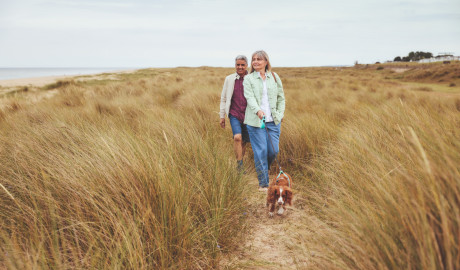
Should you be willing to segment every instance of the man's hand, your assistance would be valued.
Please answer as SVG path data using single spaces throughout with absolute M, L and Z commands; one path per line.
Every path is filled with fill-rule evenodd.
M 257 112 L 257 116 L 260 118 L 258 119 L 262 119 L 265 114 L 264 113 L 262 110 L 260 110 Z
M 223 128 L 225 128 L 225 118 L 221 118 L 220 121 L 220 126 Z

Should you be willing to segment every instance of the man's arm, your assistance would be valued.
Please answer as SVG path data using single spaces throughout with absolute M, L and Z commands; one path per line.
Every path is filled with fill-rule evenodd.
M 224 82 L 224 83 L 221 95 L 220 110 L 219 114 L 220 116 L 220 126 L 223 128 L 225 128 L 225 111 L 227 96 L 226 98 L 227 92 L 227 88 L 228 82 L 227 77 Z
M 224 82 L 224 84 L 221 95 L 220 110 L 220 118 L 225 118 L 225 110 L 227 99 L 226 101 L 227 89 L 228 82 L 227 77 Z

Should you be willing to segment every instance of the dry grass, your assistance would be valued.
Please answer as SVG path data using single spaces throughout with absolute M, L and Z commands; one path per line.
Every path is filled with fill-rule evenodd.
M 326 87 L 308 92 L 304 95 L 305 107 L 290 111 L 296 118 L 312 124 L 312 129 L 296 129 L 302 125 L 296 124 L 284 134 L 282 145 L 294 138 L 292 145 L 301 150 L 310 139 L 314 139 L 314 147 L 306 148 L 313 157 L 301 166 L 306 182 L 302 190 L 309 197 L 305 202 L 310 212 L 307 218 L 298 222 L 301 228 L 291 232 L 297 241 L 291 244 L 292 249 L 302 253 L 309 259 L 311 268 L 324 269 L 458 269 L 460 265 L 460 213 L 459 209 L 460 187 L 460 116 L 458 108 L 458 89 L 457 101 L 450 95 L 433 95 L 429 93 L 408 91 L 406 85 L 385 79 L 364 69 L 354 80 L 339 84 L 337 88 L 327 83 L 330 79 L 325 77 Z M 340 76 L 344 82 L 346 77 L 355 75 L 351 69 Z M 322 124 L 309 119 L 313 115 L 322 120 Z M 370 85 L 371 91 L 361 89 Z M 291 93 L 295 91 L 286 86 Z
M 218 106 L 223 79 L 232 69 L 203 67 L 198 68 L 151 69 L 123 75 L 119 81 L 89 81 L 56 85 L 59 94 L 36 103 L 25 102 L 29 93 L 23 92 L 3 99 L 4 106 L 0 113 L 0 267 L 15 269 L 51 268 L 132 269 L 172 268 L 183 269 L 216 268 L 221 252 L 233 250 L 244 222 L 244 199 L 251 191 L 246 189 L 247 177 L 236 174 L 229 129 L 224 132 L 218 127 Z M 297 203 L 307 205 L 308 218 L 299 221 L 291 248 L 307 257 L 312 269 L 460 269 L 459 235 L 460 221 L 459 201 L 460 195 L 460 98 L 426 90 L 422 84 L 401 83 L 390 69 L 357 68 L 277 68 L 286 91 L 287 110 L 282 129 L 280 161 L 296 179 L 296 186 L 308 199 Z
M 0 175 L 2 187 L 0 194 L 0 265 L 15 269 L 48 268 L 89 268 L 93 269 L 114 268 L 132 269 L 213 267 L 221 249 L 228 249 L 240 222 L 238 200 L 244 192 L 243 178 L 234 171 L 229 159 L 232 152 L 221 149 L 222 141 L 228 141 L 215 124 L 215 115 L 210 104 L 216 86 L 207 83 L 191 86 L 194 78 L 186 78 L 187 72 L 173 75 L 184 80 L 170 87 L 170 76 L 165 70 L 164 74 L 138 81 L 128 81 L 100 86 L 65 84 L 53 98 L 36 104 L 22 105 L 20 96 L 10 103 L 2 114 L 0 126 Z
M 444 85 L 457 84 L 460 82 L 460 61 L 453 61 L 448 64 L 443 64 L 442 62 L 428 63 L 423 64 L 415 63 L 391 63 L 380 65 L 376 65 L 360 66 L 360 68 L 370 69 L 379 68 L 383 69 L 383 66 L 390 73 L 400 70 L 404 72 L 395 72 L 398 74 L 391 74 L 389 77 L 405 80 L 403 81 L 415 82 L 432 83 Z

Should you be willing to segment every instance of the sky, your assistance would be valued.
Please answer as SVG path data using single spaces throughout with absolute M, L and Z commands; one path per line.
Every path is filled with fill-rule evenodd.
M 233 67 L 235 56 L 242 54 L 249 58 L 254 51 L 265 50 L 268 54 L 273 67 L 282 67 L 353 65 L 356 61 L 362 63 L 384 62 L 398 56 L 405 56 L 412 51 L 431 52 L 435 55 L 444 51 L 460 55 L 460 0 L 347 0 L 260 1 L 178 0 L 125 0 L 0 0 L 0 67 L 151 67 L 204 66 Z

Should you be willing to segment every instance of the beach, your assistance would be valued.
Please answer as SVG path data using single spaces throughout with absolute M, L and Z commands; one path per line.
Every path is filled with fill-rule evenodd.
M 0 80 L 0 109 L 3 109 L 8 104 L 7 100 L 8 100 L 7 96 L 14 93 L 28 91 L 28 93 L 25 97 L 26 103 L 35 103 L 40 101 L 45 98 L 45 99 L 50 98 L 57 94 L 59 90 L 55 89 L 45 91 L 41 91 L 42 88 L 60 81 L 76 81 L 99 80 L 117 80 L 120 74 L 125 74 L 134 73 L 138 69 L 132 69 L 130 70 L 122 70 L 115 72 L 110 72 L 112 73 L 105 72 L 94 74 L 63 75 L 61 76 L 46 76 Z
M 18 87 L 22 87 L 26 86 L 31 87 L 42 87 L 46 85 L 54 83 L 61 80 L 72 80 L 81 81 L 91 79 L 113 79 L 118 74 L 122 74 L 133 73 L 138 69 L 127 69 L 125 70 L 121 70 L 114 72 L 104 72 L 93 74 L 64 75 L 56 76 L 41 76 L 25 78 L 6 79 L 0 80 L 0 94 L 9 91 Z
M 23 86 L 32 86 L 41 87 L 55 82 L 59 80 L 65 80 L 70 79 L 77 76 L 45 76 L 43 77 L 22 78 L 14 79 L 0 80 L 0 86 L 8 88 L 12 87 Z

